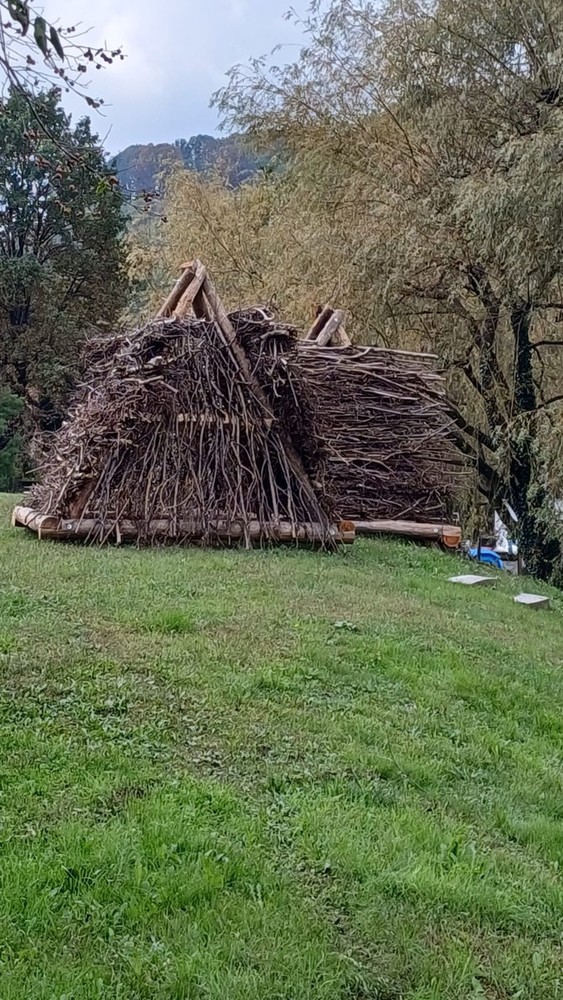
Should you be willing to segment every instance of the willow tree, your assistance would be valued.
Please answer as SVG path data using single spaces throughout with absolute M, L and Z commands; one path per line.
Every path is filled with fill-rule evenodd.
M 363 280 L 347 250 L 348 239 L 356 238 L 357 230 L 349 221 L 346 233 L 341 228 L 341 220 L 312 206 L 308 188 L 310 181 L 299 165 L 292 164 L 282 173 L 264 172 L 251 182 L 234 189 L 217 178 L 208 178 L 180 169 L 167 179 L 164 202 L 160 202 L 161 216 L 149 213 L 134 219 L 130 231 L 130 269 L 133 282 L 133 294 L 129 310 L 131 323 L 141 316 L 153 316 L 169 289 L 170 281 L 180 262 L 197 256 L 204 260 L 213 274 L 230 309 L 258 303 L 272 306 L 293 322 L 305 327 L 311 324 L 321 303 L 346 301 L 357 328 L 369 326 L 363 305 Z M 330 247 L 330 268 L 327 263 L 323 248 Z
M 481 488 L 492 503 L 510 502 L 519 517 L 521 540 L 530 568 L 541 577 L 550 575 L 561 553 L 554 532 L 550 494 L 559 486 L 549 454 L 551 424 L 560 422 L 563 288 L 563 8 L 558 0 L 392 0 L 333 0 L 327 12 L 314 2 L 304 26 L 309 41 L 296 64 L 275 69 L 262 60 L 232 71 L 229 85 L 216 97 L 226 122 L 261 141 L 282 141 L 295 156 L 318 165 L 311 173 L 311 205 L 324 200 L 331 215 L 352 213 L 362 220 L 348 248 L 362 274 L 365 294 L 372 302 L 374 331 L 387 339 L 406 334 L 434 346 L 445 361 L 460 408 L 461 443 L 478 467 Z

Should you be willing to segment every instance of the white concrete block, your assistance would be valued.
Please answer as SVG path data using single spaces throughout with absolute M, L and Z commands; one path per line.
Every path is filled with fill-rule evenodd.
M 473 575 L 464 575 L 457 577 L 450 578 L 450 582 L 467 586 L 492 586 L 496 584 L 497 580 L 493 577 L 489 577 Z
M 515 603 L 527 606 L 534 609 L 546 608 L 550 608 L 550 599 L 544 596 L 522 593 L 514 598 Z

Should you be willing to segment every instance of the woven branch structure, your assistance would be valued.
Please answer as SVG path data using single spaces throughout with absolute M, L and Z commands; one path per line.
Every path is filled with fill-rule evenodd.
M 354 520 L 411 519 L 439 524 L 447 518 L 458 473 L 458 458 L 449 437 L 451 423 L 443 386 L 431 358 L 352 346 L 344 329 L 344 313 L 325 308 L 304 340 L 262 308 L 227 314 L 202 263 L 189 263 L 155 320 L 133 334 L 89 341 L 83 358 L 88 380 L 79 390 L 67 420 L 48 447 L 40 471 L 40 481 L 30 492 L 26 507 L 15 508 L 14 523 L 26 525 L 45 537 L 78 538 L 96 542 L 130 540 L 143 544 L 168 541 L 204 544 L 290 542 L 330 547 L 354 539 Z
M 460 459 L 450 439 L 452 422 L 444 392 L 443 380 L 435 371 L 435 359 L 429 356 L 389 351 L 370 347 L 323 347 L 304 340 L 299 344 L 297 358 L 289 363 L 315 416 L 315 432 L 324 443 L 323 492 L 338 515 L 354 521 L 381 519 L 442 522 L 449 517 L 460 478 Z

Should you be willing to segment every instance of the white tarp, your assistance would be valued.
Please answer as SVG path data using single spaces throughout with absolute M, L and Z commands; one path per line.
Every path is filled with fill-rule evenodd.
M 518 552 L 518 547 L 516 543 L 510 539 L 508 529 L 503 521 L 497 511 L 495 511 L 494 520 L 494 532 L 496 540 L 495 551 L 500 555 L 517 556 Z M 513 513 L 509 508 L 509 512 L 512 516 Z

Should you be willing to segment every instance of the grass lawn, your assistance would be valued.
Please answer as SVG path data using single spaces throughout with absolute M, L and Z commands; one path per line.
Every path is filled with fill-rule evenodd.
M 563 997 L 563 595 L 554 593 L 552 612 L 533 612 L 512 603 L 519 582 L 502 576 L 495 591 L 455 588 L 446 581 L 462 565 L 452 556 L 391 542 L 361 542 L 341 557 L 291 551 L 241 552 L 98 550 L 47 543 L 7 526 L 12 497 L 0 500 L 0 999 L 9 1000 L 431 1000 L 551 1000 Z

